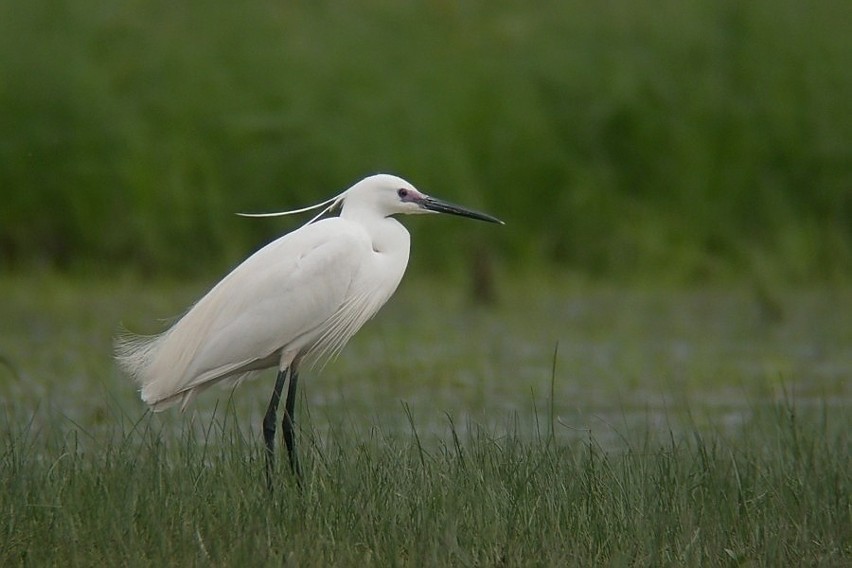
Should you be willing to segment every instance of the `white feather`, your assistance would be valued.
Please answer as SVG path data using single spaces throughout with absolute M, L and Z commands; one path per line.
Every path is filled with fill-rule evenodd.
M 157 336 L 148 337 L 124 335 L 115 343 L 119 365 L 140 384 L 142 399 L 157 411 L 179 402 L 185 407 L 198 392 L 226 378 L 243 379 L 254 371 L 279 364 L 286 353 L 315 359 L 333 357 L 366 321 L 372 317 L 391 295 L 401 279 L 408 257 L 408 233 L 393 219 L 386 220 L 395 232 L 394 261 L 390 262 L 387 254 L 374 252 L 374 240 L 362 224 L 337 216 L 308 225 L 269 244 L 244 261 L 187 312 L 172 328 Z
M 258 250 L 219 282 L 167 331 L 155 336 L 123 335 L 116 340 L 116 357 L 120 365 L 139 384 L 142 399 L 157 412 L 177 402 L 185 406 L 201 391 L 221 381 L 238 382 L 267 367 L 294 368 L 303 360 L 324 362 L 336 355 L 363 324 L 375 315 L 397 288 L 408 262 L 410 238 L 408 232 L 391 215 L 442 211 L 495 222 L 499 220 L 424 196 L 402 179 L 387 174 L 368 177 L 337 196 L 316 205 L 287 212 L 249 216 L 276 216 L 321 209 L 320 213 L 303 226 Z M 341 216 L 316 220 L 341 205 Z

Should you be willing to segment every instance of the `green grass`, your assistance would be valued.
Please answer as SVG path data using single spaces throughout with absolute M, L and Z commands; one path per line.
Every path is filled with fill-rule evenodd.
M 496 432 L 478 428 L 427 442 L 414 435 L 394 435 L 377 428 L 336 428 L 324 435 L 304 425 L 301 437 L 305 479 L 301 489 L 285 471 L 271 497 L 266 491 L 259 440 L 228 410 L 199 434 L 188 428 L 179 438 L 162 434 L 151 417 L 121 421 L 105 439 L 89 440 L 85 431 L 58 419 L 45 431 L 27 424 L 3 424 L 4 450 L 0 467 L 3 483 L 0 558 L 4 565 L 91 564 L 342 565 L 712 565 L 841 565 L 852 560 L 850 509 L 851 462 L 847 424 L 825 408 L 804 412 L 792 401 L 755 408 L 755 414 L 736 435 L 695 428 L 690 432 L 675 435 L 647 424 L 638 441 L 606 451 L 592 438 L 565 443 L 558 425 L 553 436 L 523 437 L 511 427 Z
M 0 14 L 0 182 L 0 268 L 39 265 L 105 271 L 119 265 L 145 273 L 208 274 L 222 259 L 232 262 L 283 228 L 280 223 L 239 220 L 232 213 L 288 208 L 320 201 L 368 173 L 384 170 L 400 173 L 428 192 L 488 210 L 508 221 L 502 231 L 486 231 L 447 221 L 438 229 L 412 222 L 419 243 L 415 262 L 445 270 L 484 250 L 511 266 L 557 264 L 595 275 L 625 277 L 661 273 L 683 282 L 753 273 L 808 282 L 852 273 L 852 149 L 850 3 L 830 0 L 803 5 L 799 0 L 708 0 L 594 3 L 498 1 L 404 3 L 373 0 L 356 4 L 200 1 L 105 4 L 89 0 L 2 3 Z
M 132 386 L 110 361 L 110 340 L 120 321 L 139 331 L 157 330 L 156 318 L 179 313 L 205 285 L 110 280 L 104 281 L 33 275 L 0 280 L 0 401 L 0 565 L 121 565 L 125 564 L 310 565 L 844 565 L 852 561 L 852 465 L 850 455 L 850 352 L 852 296 L 844 289 L 754 291 L 747 289 L 652 290 L 601 287 L 578 281 L 517 280 L 503 283 L 502 302 L 488 309 L 467 305 L 459 282 L 408 280 L 385 310 L 359 333 L 340 358 L 322 371 L 304 369 L 297 418 L 305 480 L 300 491 L 282 463 L 274 495 L 266 493 L 259 424 L 271 389 L 271 376 L 244 385 L 234 392 L 210 390 L 186 412 L 146 413 Z

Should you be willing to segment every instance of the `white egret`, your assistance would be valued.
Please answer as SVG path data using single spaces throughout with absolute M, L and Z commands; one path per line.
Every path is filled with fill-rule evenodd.
M 262 424 L 267 453 L 267 481 L 271 484 L 278 407 L 284 383 L 289 378 L 282 428 L 291 468 L 298 477 L 300 471 L 294 445 L 294 409 L 300 364 L 308 360 L 322 360 L 335 356 L 364 323 L 375 315 L 397 288 L 409 260 L 410 234 L 392 215 L 441 212 L 502 224 L 499 219 L 427 196 L 399 177 L 383 174 L 365 178 L 329 201 L 298 210 L 252 216 L 276 216 L 324 208 L 310 222 L 259 249 L 220 281 L 177 322 L 159 336 L 126 335 L 116 340 L 116 357 L 123 370 L 134 378 L 140 387 L 142 400 L 157 412 L 180 402 L 182 409 L 201 391 L 224 380 L 237 383 L 261 370 L 277 366 L 278 377 Z M 339 216 L 320 219 L 325 213 L 339 207 Z

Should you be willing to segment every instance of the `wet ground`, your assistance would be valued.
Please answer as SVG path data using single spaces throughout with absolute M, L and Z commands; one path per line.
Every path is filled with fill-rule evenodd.
M 568 282 L 519 282 L 502 287 L 496 305 L 476 306 L 462 296 L 463 286 L 414 280 L 404 282 L 397 296 L 361 331 L 337 359 L 322 368 L 304 369 L 299 414 L 316 432 L 338 427 L 410 432 L 412 422 L 422 436 L 442 438 L 453 428 L 461 432 L 482 427 L 494 432 L 512 429 L 535 436 L 551 427 L 565 439 L 593 437 L 605 445 L 646 433 L 694 426 L 735 430 L 747 424 L 753 412 L 782 400 L 801 408 L 824 407 L 831 412 L 847 412 L 852 404 L 852 289 L 830 288 L 769 291 L 747 285 L 693 289 L 616 287 Z M 8 419 L 18 421 L 35 416 L 34 425 L 57 417 L 94 432 L 123 420 L 132 422 L 146 412 L 131 383 L 117 371 L 111 359 L 111 340 L 121 325 L 146 334 L 157 331 L 205 290 L 206 283 L 153 283 L 131 280 L 100 281 L 29 277 L 0 279 L 0 400 Z M 167 426 L 184 427 L 189 419 L 202 425 L 231 402 L 242 421 L 256 432 L 275 377 L 269 372 L 231 392 L 215 388 L 201 395 L 186 415 L 172 409 L 155 418 Z

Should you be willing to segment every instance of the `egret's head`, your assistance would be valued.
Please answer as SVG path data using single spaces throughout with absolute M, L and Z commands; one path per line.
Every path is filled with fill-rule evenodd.
M 379 174 L 365 178 L 346 191 L 343 196 L 343 210 L 366 210 L 385 216 L 401 214 L 444 213 L 462 216 L 485 221 L 503 224 L 500 219 L 434 198 L 422 193 L 404 179 L 388 174 Z
M 320 203 L 303 208 L 273 213 L 250 214 L 240 213 L 239 215 L 250 217 L 271 217 L 294 214 L 321 209 L 308 223 L 315 221 L 327 213 L 341 207 L 341 216 L 355 216 L 386 217 L 398 214 L 444 213 L 462 216 L 489 222 L 504 224 L 501 220 L 489 215 L 475 211 L 431 197 L 420 192 L 404 179 L 388 174 L 378 174 L 363 179 L 339 195 Z

